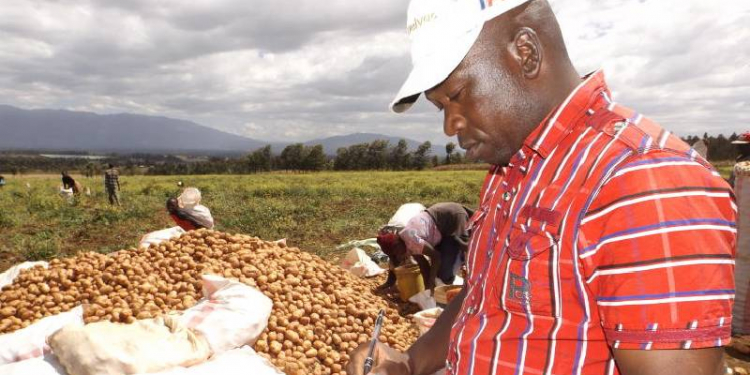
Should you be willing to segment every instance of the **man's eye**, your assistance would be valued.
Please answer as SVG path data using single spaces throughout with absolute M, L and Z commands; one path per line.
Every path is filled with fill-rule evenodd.
M 461 95 L 464 91 L 463 87 L 462 89 L 461 87 L 460 89 L 456 91 L 449 96 L 449 100 L 451 101 L 455 101 L 459 99 L 460 99 Z

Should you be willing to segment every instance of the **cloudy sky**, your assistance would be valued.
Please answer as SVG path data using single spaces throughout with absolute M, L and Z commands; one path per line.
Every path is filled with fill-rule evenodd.
M 373 132 L 445 143 L 440 114 L 423 102 L 405 115 L 389 114 L 387 106 L 408 72 L 410 66 L 405 28 L 406 0 L 355 1 L 343 0 L 281 2 L 272 0 L 5 0 L 0 2 L 0 103 L 27 108 L 59 108 L 107 113 L 127 112 L 175 117 L 262 140 L 303 140 L 356 132 Z M 617 100 L 642 112 L 679 134 L 726 133 L 750 129 L 750 0 L 552 0 L 574 61 L 580 74 L 603 67 Z

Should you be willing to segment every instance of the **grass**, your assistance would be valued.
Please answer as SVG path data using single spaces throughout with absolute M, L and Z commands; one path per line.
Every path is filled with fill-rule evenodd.
M 152 231 L 174 226 L 164 207 L 166 199 L 179 193 L 178 180 L 202 190 L 204 204 L 210 208 L 216 221 L 216 229 L 253 235 L 269 241 L 287 237 L 289 244 L 331 259 L 341 254 L 334 251 L 337 245 L 353 240 L 373 237 L 378 227 L 385 223 L 402 203 L 419 202 L 428 205 L 443 201 L 453 201 L 476 207 L 480 188 L 486 171 L 480 170 L 447 170 L 415 172 L 330 172 L 305 174 L 273 173 L 252 175 L 186 176 L 122 176 L 122 208 L 108 205 L 101 178 L 77 177 L 84 186 L 91 189 L 91 195 L 68 201 L 58 196 L 59 176 L 26 176 L 18 178 L 8 178 L 6 186 L 0 190 L 0 235 L 5 241 L 0 242 L 0 272 L 13 264 L 27 260 L 44 260 L 85 251 L 108 252 L 136 246 L 141 236 Z M 731 163 L 717 163 L 717 168 L 726 179 L 733 168 Z
M 373 237 L 377 228 L 388 220 L 401 203 L 420 202 L 427 205 L 443 201 L 455 201 L 475 207 L 485 171 L 426 171 L 422 172 L 331 172 L 304 174 L 276 173 L 228 176 L 175 176 L 157 177 L 145 176 L 121 177 L 123 207 L 113 207 L 108 204 L 101 178 L 75 177 L 92 192 L 68 202 L 57 194 L 61 180 L 56 176 L 38 176 L 10 178 L 0 192 L 0 235 L 7 240 L 0 243 L 0 272 L 15 263 L 27 260 L 41 260 L 73 255 L 81 251 L 108 252 L 136 246 L 142 236 L 148 232 L 174 226 L 164 207 L 166 199 L 179 193 L 178 181 L 183 181 L 185 185 L 198 187 L 203 193 L 203 203 L 211 209 L 218 230 L 243 233 L 269 240 L 287 238 L 289 244 L 328 258 L 337 257 L 335 246 L 352 240 Z

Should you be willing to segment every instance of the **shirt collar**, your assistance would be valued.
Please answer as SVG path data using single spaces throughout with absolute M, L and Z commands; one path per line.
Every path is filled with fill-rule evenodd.
M 573 121 L 587 110 L 598 108 L 604 105 L 611 96 L 606 84 L 603 71 L 599 70 L 584 77 L 579 85 L 569 95 L 563 103 L 550 113 L 524 141 L 525 146 L 538 153 L 545 159 L 558 145 L 562 138 L 571 132 L 573 126 L 577 121 Z

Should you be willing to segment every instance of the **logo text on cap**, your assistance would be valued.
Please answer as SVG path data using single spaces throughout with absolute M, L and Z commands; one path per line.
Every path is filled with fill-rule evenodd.
M 434 13 L 430 13 L 415 19 L 407 26 L 407 34 L 411 35 L 414 32 L 427 23 L 436 19 L 437 15 Z

